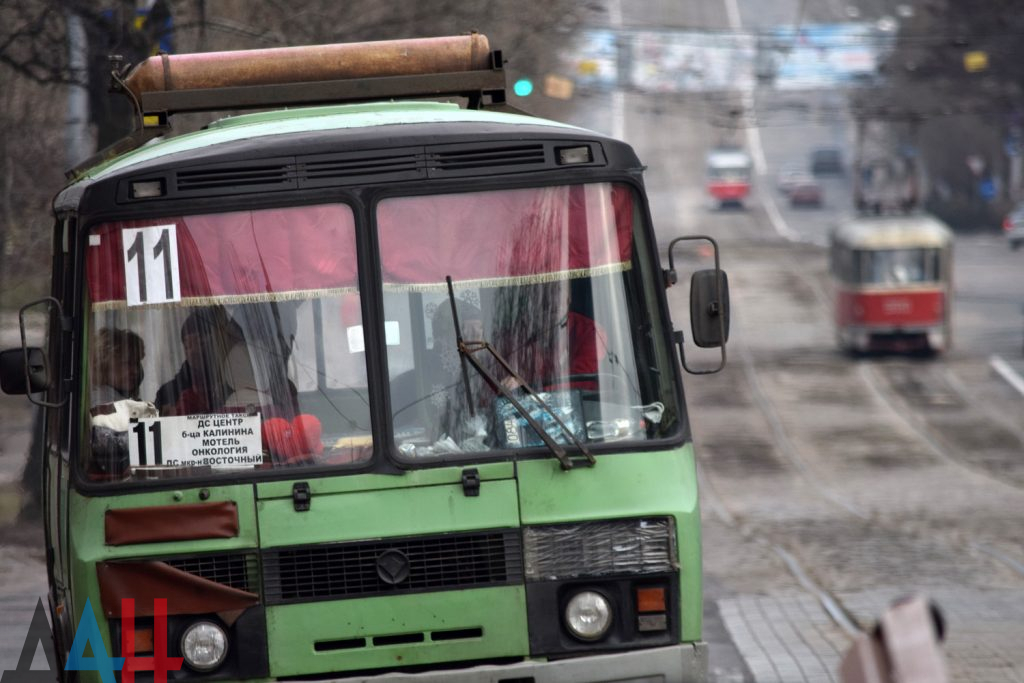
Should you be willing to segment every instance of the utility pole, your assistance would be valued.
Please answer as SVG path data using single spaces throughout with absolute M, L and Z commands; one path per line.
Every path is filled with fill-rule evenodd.
M 88 40 L 82 18 L 72 9 L 67 11 L 67 26 L 70 78 L 71 82 L 68 87 L 67 119 L 66 124 L 66 167 L 70 168 L 92 155 L 93 145 L 89 131 L 88 55 Z

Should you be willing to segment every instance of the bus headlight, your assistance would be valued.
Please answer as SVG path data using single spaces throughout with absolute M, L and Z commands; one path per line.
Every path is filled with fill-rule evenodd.
M 223 663 L 227 655 L 228 643 L 227 635 L 221 627 L 209 621 L 199 621 L 189 626 L 185 631 L 181 640 L 181 653 L 188 666 L 198 671 L 210 671 L 215 669 Z
M 607 599 L 599 593 L 592 591 L 581 591 L 573 596 L 566 605 L 564 616 L 566 626 L 572 635 L 584 641 L 593 641 L 602 637 L 608 630 L 612 621 L 612 612 L 611 607 Z

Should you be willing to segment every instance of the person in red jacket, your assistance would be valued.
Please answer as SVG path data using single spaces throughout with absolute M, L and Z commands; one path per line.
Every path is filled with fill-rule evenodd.
M 599 374 L 601 361 L 609 355 L 608 339 L 604 328 L 594 320 L 592 298 L 589 279 L 581 278 L 568 282 L 542 285 L 530 290 L 528 295 L 519 297 L 526 302 L 522 307 L 524 315 L 520 315 L 513 325 L 498 325 L 506 330 L 495 346 L 520 376 L 535 390 L 574 388 L 597 389 L 595 374 Z M 520 384 L 514 377 L 506 377 L 501 381 L 506 388 L 516 388 Z

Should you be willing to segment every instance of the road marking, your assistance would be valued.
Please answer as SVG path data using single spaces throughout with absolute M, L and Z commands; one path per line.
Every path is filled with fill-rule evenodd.
M 1024 395 L 1024 379 L 1004 360 L 997 355 L 992 355 L 989 360 L 991 367 L 1018 392 Z
M 751 118 L 748 125 L 746 125 L 745 130 L 755 170 L 759 176 L 764 176 L 767 172 L 767 163 L 762 144 L 758 126 L 755 118 Z M 742 99 L 742 105 L 744 113 L 749 112 L 753 113 L 755 104 L 752 90 L 748 88 L 743 92 Z
M 790 241 L 800 241 L 800 235 L 788 226 L 773 198 L 759 184 L 758 189 L 758 195 L 768 217 L 770 222 L 777 233 L 782 237 Z
M 773 228 L 782 237 L 790 241 L 800 241 L 800 235 L 788 226 L 772 196 L 763 189 L 763 182 L 758 182 L 757 187 L 757 193 Z M 748 146 L 757 176 L 763 180 L 767 178 L 767 163 L 758 127 L 755 120 L 751 120 L 744 128 Z M 734 31 L 738 31 L 742 29 L 741 17 L 737 0 L 724 0 L 730 28 Z M 742 105 L 744 112 L 754 112 L 753 90 L 747 87 L 742 94 Z

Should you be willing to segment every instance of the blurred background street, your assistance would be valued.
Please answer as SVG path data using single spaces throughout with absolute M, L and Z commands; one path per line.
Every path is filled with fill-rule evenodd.
M 51 196 L 62 186 L 63 172 L 131 122 L 105 103 L 104 86 L 73 87 L 78 74 L 102 72 L 102 55 L 117 51 L 131 61 L 162 46 L 180 52 L 448 34 L 477 28 L 506 53 L 517 94 L 512 103 L 525 111 L 623 138 L 647 165 L 645 175 L 660 252 L 678 235 L 711 234 L 721 245 L 733 306 L 728 366 L 718 375 L 684 378 L 703 487 L 706 637 L 715 681 L 838 681 L 837 664 L 855 634 L 868 629 L 893 599 L 920 592 L 935 600 L 948 618 L 947 653 L 954 681 L 1024 682 L 1024 368 L 1024 250 L 1016 250 L 1002 224 L 1024 194 L 1021 166 L 1024 107 L 1024 0 L 968 5 L 954 0 L 603 0 L 586 3 L 399 2 L 297 3 L 186 0 L 109 4 L 13 0 L 0 8 L 0 151 L 0 349 L 20 344 L 16 310 L 47 290 Z M 952 347 L 943 354 L 844 354 L 837 346 L 828 250 L 830 232 L 856 215 L 857 200 L 885 202 L 886 192 L 911 185 L 924 208 L 953 229 Z M 14 668 L 37 597 L 46 595 L 41 531 L 23 484 L 34 412 L 25 398 L 0 395 L 0 670 Z M 722 207 L 707 193 L 707 154 L 721 147 L 740 148 L 752 159 L 751 196 L 739 207 Z M 804 204 L 780 189 L 780 177 L 791 170 L 806 175 L 821 201 Z M 688 316 L 685 286 L 668 292 L 678 329 Z M 822 149 L 836 152 L 840 168 L 815 174 L 811 159 Z M 711 364 L 716 356 L 693 350 L 691 362 Z M 75 48 L 75 29 L 89 47 Z

